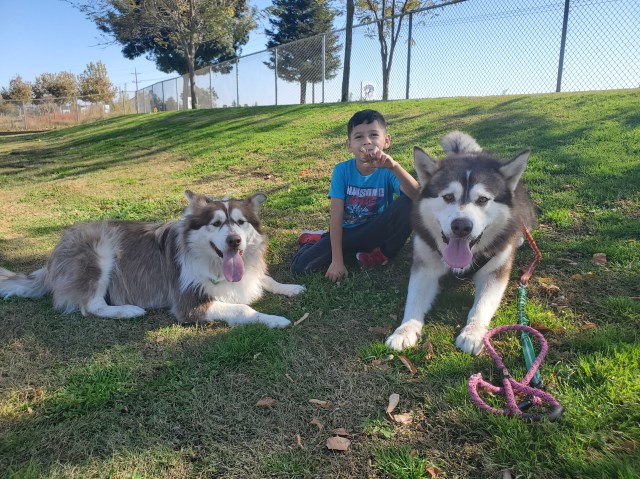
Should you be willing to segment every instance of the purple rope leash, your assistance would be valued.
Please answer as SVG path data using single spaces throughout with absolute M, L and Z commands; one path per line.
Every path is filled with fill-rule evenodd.
M 562 413 L 564 409 L 552 395 L 540 389 L 529 386 L 548 351 L 548 343 L 542 334 L 534 328 L 518 324 L 514 324 L 496 328 L 488 332 L 483 339 L 484 345 L 488 353 L 494 360 L 502 374 L 502 387 L 496 386 L 484 380 L 480 373 L 471 376 L 468 382 L 468 389 L 473 401 L 480 409 L 497 414 L 517 417 L 534 421 L 546 418 L 552 421 L 558 418 Z M 497 353 L 489 340 L 495 335 L 508 330 L 515 330 L 524 331 L 535 337 L 540 344 L 540 352 L 521 382 L 519 382 L 512 378 L 502 359 Z M 498 409 L 491 406 L 482 399 L 479 392 L 480 386 L 494 394 L 505 395 L 507 407 L 503 409 Z M 532 405 L 538 406 L 547 403 L 551 408 L 547 414 L 531 414 L 522 411 Z M 526 406 L 519 406 L 516 401 L 516 392 L 530 398 Z

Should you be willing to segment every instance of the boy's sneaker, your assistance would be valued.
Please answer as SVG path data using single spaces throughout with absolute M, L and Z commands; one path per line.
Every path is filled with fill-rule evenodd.
M 303 230 L 298 238 L 298 244 L 302 245 L 308 243 L 315 243 L 321 240 L 322 235 L 326 233 L 326 230 Z
M 384 255 L 378 247 L 373 250 L 369 252 L 360 252 L 356 254 L 356 257 L 361 266 L 365 271 L 376 266 L 380 265 L 384 265 L 388 263 L 389 258 Z

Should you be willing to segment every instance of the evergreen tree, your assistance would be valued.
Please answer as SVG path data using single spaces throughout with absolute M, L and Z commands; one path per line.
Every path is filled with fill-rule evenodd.
M 314 85 L 324 80 L 335 78 L 341 65 L 339 53 L 341 48 L 337 37 L 332 31 L 334 18 L 339 13 L 331 7 L 328 0 L 273 0 L 273 5 L 268 9 L 269 19 L 272 29 L 264 29 L 269 38 L 267 48 L 279 47 L 273 50 L 269 61 L 264 63 L 274 71 L 277 65 L 277 76 L 285 81 L 300 83 L 300 104 L 306 103 L 307 83 Z M 324 34 L 324 63 L 323 60 L 323 37 L 318 34 Z

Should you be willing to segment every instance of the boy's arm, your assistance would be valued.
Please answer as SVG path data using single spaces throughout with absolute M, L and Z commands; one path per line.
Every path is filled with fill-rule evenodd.
M 376 147 L 376 148 L 368 152 L 373 161 L 373 165 L 377 168 L 382 168 L 389 169 L 399 181 L 401 191 L 413 200 L 419 195 L 419 185 L 416 179 L 405 170 L 400 163 L 393 159 L 392 157 Z
M 411 175 L 403 168 L 401 164 L 394 160 L 393 161 L 393 165 L 389 169 L 400 182 L 400 188 L 403 193 L 407 195 L 410 199 L 414 200 L 418 196 L 419 190 L 419 185 L 416 179 Z
M 330 235 L 332 254 L 332 261 L 325 275 L 326 277 L 335 282 L 348 273 L 344 264 L 343 250 L 342 248 L 343 228 L 342 224 L 344 215 L 344 200 L 332 197 L 330 203 Z

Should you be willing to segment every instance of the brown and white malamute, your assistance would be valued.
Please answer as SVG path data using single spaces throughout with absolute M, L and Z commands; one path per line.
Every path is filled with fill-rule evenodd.
M 425 316 L 429 311 L 438 292 L 440 279 L 451 271 L 457 276 L 473 277 L 475 285 L 475 298 L 466 323 L 456 340 L 456 346 L 465 352 L 477 354 L 483 349 L 482 340 L 488 329 L 489 323 L 499 306 L 510 276 L 515 251 L 523 242 L 523 225 L 530 229 L 535 223 L 534 207 L 520 180 L 527 164 L 530 152 L 525 150 L 509 161 L 502 161 L 483 151 L 473 138 L 457 130 L 444 136 L 441 142 L 447 158 L 435 159 L 418 147 L 414 147 L 414 163 L 421 187 L 420 195 L 413 203 L 413 220 L 414 234 L 412 266 L 403 322 L 385 341 L 389 347 L 399 350 L 416 345 L 421 334 Z
M 230 324 L 262 323 L 270 327 L 285 327 L 291 323 L 287 318 L 257 312 L 248 305 L 260 297 L 264 290 L 292 297 L 304 291 L 304 286 L 278 283 L 268 275 L 265 261 L 266 237 L 261 233 L 258 209 L 267 196 L 259 193 L 243 200 L 215 200 L 207 196 L 185 191 L 189 202 L 181 220 L 162 224 L 111 220 L 75 225 L 66 231 L 44 267 L 28 275 L 0 268 L 0 296 L 7 298 L 13 296 L 37 298 L 51 292 L 55 307 L 65 312 L 77 311 L 105 318 L 130 318 L 143 315 L 146 308 L 167 308 L 182 322 L 222 320 Z

